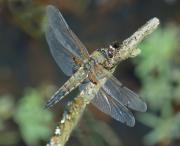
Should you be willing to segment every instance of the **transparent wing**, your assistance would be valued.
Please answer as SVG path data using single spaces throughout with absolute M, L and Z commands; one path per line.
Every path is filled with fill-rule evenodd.
M 92 104 L 94 105 L 100 110 L 105 113 L 109 115 L 113 118 L 121 122 L 127 124 L 125 125 L 131 126 L 131 127 L 135 125 L 135 119 L 132 113 L 118 100 L 117 99 L 110 96 L 101 88 L 97 94 L 91 101 Z
M 139 96 L 135 93 L 126 87 L 112 75 L 111 74 L 106 82 L 102 87 L 102 88 L 107 94 L 120 102 L 127 107 L 133 110 L 139 111 L 141 112 L 145 112 L 147 110 L 147 106 L 145 102 L 143 102 Z
M 50 48 L 51 53 L 55 60 L 58 65 L 61 69 L 66 75 L 71 76 L 73 74 L 74 70 L 74 68 L 76 65 L 73 60 L 72 58 L 72 54 L 71 53 L 66 51 L 62 45 L 57 39 L 57 38 L 54 34 L 53 30 L 50 26 L 46 32 L 46 38 Z
M 105 78 L 107 79 L 105 83 L 103 84 L 101 88 L 110 96 L 114 98 L 120 102 L 127 107 L 131 109 L 136 111 L 145 112 L 147 110 L 147 106 L 145 102 L 141 100 L 141 98 L 135 93 L 123 85 L 118 79 L 114 77 L 112 73 L 105 69 L 101 66 L 98 66 L 99 70 L 100 70 L 101 74 L 96 74 L 99 79 Z M 98 72 L 97 70 L 96 72 Z
M 46 31 L 46 38 L 50 48 L 50 50 L 56 62 L 63 71 L 65 74 L 70 75 L 73 73 L 73 68 L 75 64 L 72 58 L 78 58 L 78 60 L 82 60 L 87 58 L 89 55 L 85 47 L 78 38 L 72 31 L 67 24 L 64 19 L 60 11 L 53 6 L 48 6 L 47 9 L 48 25 Z

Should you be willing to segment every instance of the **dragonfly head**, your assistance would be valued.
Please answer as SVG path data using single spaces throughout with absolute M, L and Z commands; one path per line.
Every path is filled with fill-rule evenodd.
M 105 60 L 103 58 L 103 63 L 105 68 L 112 68 L 113 66 L 113 62 L 112 64 L 113 59 L 115 56 L 117 52 L 120 48 L 120 44 L 118 42 L 114 42 L 110 44 L 109 47 L 103 48 L 99 48 L 98 51 L 104 56 Z
M 108 60 L 114 57 L 114 55 L 117 49 L 119 49 L 119 45 L 120 46 L 118 42 L 113 42 L 113 43 L 109 45 L 110 46 L 106 48 L 102 48 L 98 49 L 105 57 L 107 60 Z

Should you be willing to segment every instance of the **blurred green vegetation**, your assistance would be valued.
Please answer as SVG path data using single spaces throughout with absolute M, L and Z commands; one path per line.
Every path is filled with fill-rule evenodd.
M 51 130 L 50 126 L 53 126 L 53 114 L 48 110 L 43 109 L 44 103 L 44 98 L 48 92 L 49 86 L 47 87 L 43 86 L 43 87 L 35 89 L 31 88 L 27 88 L 23 95 L 18 102 L 15 106 L 15 104 L 12 97 L 11 98 L 7 95 L 3 97 L 0 98 L 0 129 L 1 131 L 5 130 L 9 126 L 7 122 L 8 119 L 12 119 L 18 126 L 19 130 L 15 129 L 17 128 L 11 128 L 15 130 L 9 130 L 5 132 L 5 131 L 0 134 L 0 145 L 6 145 L 10 144 L 13 145 L 19 142 L 18 140 L 22 138 L 26 145 L 32 146 L 38 146 L 43 140 L 47 141 L 50 136 Z M 4 137 L 8 137 L 5 140 Z M 14 107 L 16 106 L 16 110 Z
M 44 102 L 43 95 L 40 91 L 40 90 L 31 89 L 27 89 L 25 92 L 24 97 L 20 99 L 14 118 L 16 122 L 19 126 L 20 130 L 21 133 L 23 138 L 27 144 L 27 145 L 32 146 L 39 145 L 40 140 L 46 140 L 48 139 L 50 135 L 50 131 L 51 131 L 49 126 L 53 123 L 52 120 L 53 117 L 51 112 L 48 110 L 43 109 Z
M 13 99 L 11 95 L 4 95 L 0 97 L 0 131 L 2 131 L 2 133 L 0 133 L 0 145 L 5 145 L 17 143 L 18 139 L 18 135 L 15 131 L 11 130 L 6 131 L 6 130 L 8 126 L 6 123 L 9 119 L 11 119 L 14 113 L 15 104 Z M 8 136 L 8 141 L 7 139 Z
M 137 64 L 136 71 L 137 74 L 141 80 L 142 84 L 141 94 L 146 100 L 148 104 L 148 113 L 142 114 L 138 118 L 146 125 L 152 129 L 145 137 L 144 141 L 146 145 L 154 145 L 160 143 L 166 145 L 170 144 L 174 139 L 180 139 L 180 45 L 179 28 L 172 25 L 170 25 L 163 28 L 161 28 L 156 31 L 145 41 L 140 45 L 142 52 L 139 57 L 135 60 L 136 66 Z

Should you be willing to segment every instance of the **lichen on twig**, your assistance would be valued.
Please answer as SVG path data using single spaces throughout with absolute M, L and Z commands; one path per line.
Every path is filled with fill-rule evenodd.
M 50 143 L 47 145 L 54 146 L 64 146 L 70 136 L 70 135 L 74 128 L 77 124 L 80 119 L 82 114 L 85 109 L 87 104 L 91 102 L 89 101 L 92 99 L 83 98 L 86 96 L 85 92 L 82 91 L 78 97 L 74 98 L 74 100 L 68 103 L 67 109 L 64 112 L 63 116 L 56 129 L 53 137 L 51 137 Z M 114 62 L 112 62 L 113 66 L 108 66 L 109 68 L 113 68 L 113 72 L 114 70 L 120 61 L 125 60 L 125 59 L 137 56 L 140 52 L 141 51 L 137 46 L 146 36 L 150 34 L 156 29 L 159 24 L 159 19 L 155 18 L 154 18 L 150 20 L 144 25 L 140 28 L 131 36 L 122 42 L 122 43 L 119 47 L 118 51 L 115 57 Z M 87 86 L 85 90 L 91 89 L 93 88 L 92 84 L 89 84 L 89 86 Z

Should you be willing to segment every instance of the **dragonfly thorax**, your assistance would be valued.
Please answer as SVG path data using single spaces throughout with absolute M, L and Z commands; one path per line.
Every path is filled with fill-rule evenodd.
M 96 64 L 96 60 L 94 58 L 90 57 L 84 64 L 84 69 L 89 70 L 91 70 L 94 66 Z

